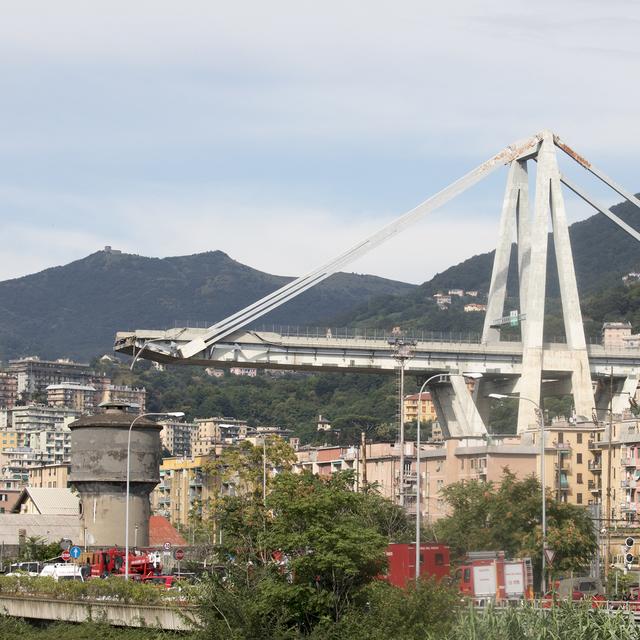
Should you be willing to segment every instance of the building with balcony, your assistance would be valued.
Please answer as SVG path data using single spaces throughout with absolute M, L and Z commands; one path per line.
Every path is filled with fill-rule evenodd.
M 10 409 L 15 405 L 17 398 L 17 375 L 8 372 L 0 371 L 0 408 Z
M 192 453 L 195 457 L 208 455 L 212 451 L 220 444 L 234 444 L 246 438 L 249 430 L 246 421 L 222 417 L 213 417 L 204 419 L 196 419 L 195 422 L 196 427 L 193 432 L 191 445 L 192 449 Z
M 60 383 L 62 384 L 50 385 L 46 388 L 47 396 L 47 405 L 55 407 L 67 407 L 78 411 L 83 414 L 93 412 L 96 407 L 96 388 L 92 385 L 83 385 L 75 383 Z
M 163 421 L 158 423 L 163 427 L 160 435 L 162 447 L 172 456 L 179 457 L 191 457 L 192 453 L 192 441 L 197 431 L 197 425 L 194 423 L 190 423 L 174 421 Z
M 47 386 L 70 382 L 82 385 L 91 384 L 94 374 L 88 364 L 77 363 L 67 359 L 60 359 L 53 361 L 42 360 L 35 356 L 23 358 L 9 361 L 7 372 L 15 376 L 17 380 L 17 392 L 18 396 L 32 395 L 41 393 L 45 395 Z

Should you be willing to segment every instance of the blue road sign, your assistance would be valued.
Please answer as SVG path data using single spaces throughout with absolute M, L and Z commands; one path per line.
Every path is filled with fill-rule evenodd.
M 80 547 L 73 545 L 69 550 L 70 555 L 73 559 L 77 559 L 80 557 L 81 553 L 82 552 Z

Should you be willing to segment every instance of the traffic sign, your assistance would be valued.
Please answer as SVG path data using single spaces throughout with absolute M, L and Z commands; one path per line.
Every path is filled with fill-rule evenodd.
M 171 543 L 167 541 L 168 542 L 164 542 L 163 547 L 164 550 L 166 551 L 170 551 L 172 547 Z
M 69 549 L 69 553 L 72 558 L 77 560 L 80 556 L 82 551 L 80 547 L 76 545 L 74 545 Z
M 185 554 L 183 549 L 178 548 L 174 550 L 173 556 L 175 560 L 180 561 L 184 558 Z
M 552 565 L 555 555 L 555 550 L 549 548 L 545 548 L 544 551 L 545 557 L 548 563 Z
M 62 559 L 64 562 L 68 562 L 70 560 L 71 556 L 69 550 L 63 550 L 61 554 L 60 555 Z

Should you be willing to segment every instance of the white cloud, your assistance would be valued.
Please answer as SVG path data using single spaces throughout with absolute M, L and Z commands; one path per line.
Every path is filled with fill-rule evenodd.
M 387 0 L 238 2 L 234 3 L 102 0 L 34 0 L 4 9 L 0 27 L 0 160 L 3 164 L 0 215 L 4 230 L 20 240 L 21 251 L 4 248 L 1 278 L 77 258 L 107 243 L 143 255 L 172 255 L 219 248 L 255 268 L 282 274 L 302 273 L 360 239 L 424 197 L 515 140 L 549 126 L 597 164 L 633 189 L 640 138 L 640 86 L 634 82 L 640 55 L 640 4 L 629 1 L 501 1 L 443 3 Z M 493 248 L 502 185 L 492 193 L 465 199 L 356 265 L 354 269 L 417 282 L 467 256 Z M 400 197 L 393 185 L 412 185 L 412 196 Z M 416 178 L 403 176 L 413 164 Z

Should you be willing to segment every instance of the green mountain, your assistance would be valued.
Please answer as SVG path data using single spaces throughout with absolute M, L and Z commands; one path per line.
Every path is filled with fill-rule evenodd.
M 281 286 L 292 278 L 268 274 L 238 263 L 221 251 L 160 259 L 109 251 L 100 251 L 75 262 L 21 278 L 0 282 L 0 360 L 31 354 L 49 358 L 67 356 L 83 360 L 111 350 L 115 331 L 142 328 L 163 328 L 188 324 L 206 326 L 240 309 Z M 371 297 L 393 293 L 405 293 L 415 289 L 414 285 L 366 275 L 339 273 L 259 321 L 260 323 L 317 324 L 323 325 L 338 314 L 346 313 Z
M 453 298 L 450 309 L 440 310 L 431 296 L 438 292 L 446 292 L 450 289 L 478 290 L 478 301 L 484 302 L 487 296 L 495 251 L 475 256 L 447 269 L 404 296 L 391 295 L 371 299 L 354 311 L 342 315 L 339 319 L 341 323 L 354 326 L 387 328 L 399 326 L 408 331 L 436 331 L 466 334 L 482 332 L 484 313 L 463 313 L 464 304 L 476 300 L 469 297 L 463 299 Z M 640 246 L 637 241 L 604 216 L 599 214 L 569 226 L 579 292 L 581 296 L 586 329 L 588 335 L 597 335 L 603 319 L 611 320 L 627 318 L 634 322 L 637 316 L 630 310 L 632 302 L 625 307 L 625 298 L 620 297 L 624 289 L 620 278 L 631 271 L 640 271 Z M 559 290 L 553 242 L 550 234 L 547 285 L 547 339 L 563 335 L 563 328 L 559 313 Z M 615 213 L 634 228 L 640 229 L 640 211 L 628 202 L 611 208 Z M 507 304 L 509 309 L 518 309 L 515 251 L 512 251 L 509 279 Z

